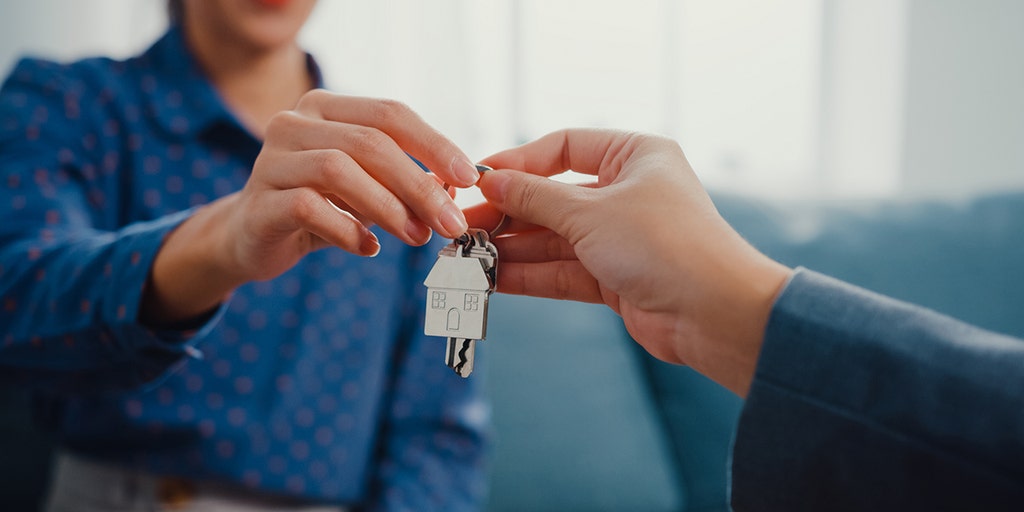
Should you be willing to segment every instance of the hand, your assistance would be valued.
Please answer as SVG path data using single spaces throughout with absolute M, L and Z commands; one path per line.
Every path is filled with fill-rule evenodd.
M 482 162 L 499 170 L 485 173 L 478 184 L 490 204 L 467 210 L 467 217 L 475 226 L 495 221 L 494 207 L 520 222 L 536 224 L 545 230 L 521 226 L 513 235 L 496 239 L 501 261 L 498 276 L 498 292 L 605 303 L 621 315 L 630 334 L 652 354 L 665 361 L 688 364 L 741 395 L 749 388 L 770 308 L 790 270 L 754 250 L 719 215 L 676 142 L 656 136 L 604 131 L 566 130 L 490 157 Z M 571 185 L 542 178 L 570 170 L 597 176 L 594 186 Z
M 235 287 L 250 281 L 274 278 L 292 267 L 309 252 L 332 245 L 359 255 L 374 256 L 381 246 L 366 226 L 374 222 L 408 244 L 421 245 L 429 240 L 432 229 L 451 239 L 461 235 L 469 227 L 463 214 L 443 188 L 439 180 L 458 186 L 471 186 L 480 176 L 472 162 L 454 145 L 404 105 L 392 101 L 342 96 L 318 90 L 305 94 L 294 110 L 280 113 L 270 121 L 261 153 L 243 190 L 223 198 L 198 211 L 169 235 L 155 260 L 142 304 L 142 319 L 150 326 L 168 325 L 193 318 L 219 304 Z M 410 158 L 411 154 L 438 175 L 427 174 Z
M 238 196 L 227 225 L 230 236 L 226 237 L 232 268 L 250 279 L 269 279 L 290 268 L 308 252 L 331 245 L 365 256 L 375 255 L 380 248 L 375 236 L 365 226 L 374 223 L 407 243 L 420 246 L 429 240 L 432 228 L 450 239 L 464 233 L 468 226 L 462 213 L 434 177 L 423 172 L 408 155 L 413 155 L 446 182 L 459 186 L 470 186 L 480 177 L 473 164 L 457 147 L 402 104 L 390 101 L 342 96 L 314 90 L 304 96 L 294 111 L 282 112 L 270 121 L 264 146 L 254 166 L 251 179 Z

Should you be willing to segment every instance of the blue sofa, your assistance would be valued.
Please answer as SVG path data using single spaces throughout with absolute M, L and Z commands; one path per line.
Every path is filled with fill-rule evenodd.
M 496 445 L 490 511 L 728 511 L 727 469 L 730 441 L 743 403 L 735 396 L 687 368 L 657 362 L 631 341 L 618 318 L 604 307 L 498 295 L 493 300 L 488 338 L 478 349 L 489 357 L 488 379 L 494 398 Z M 757 248 L 787 265 L 808 267 L 897 298 L 917 303 L 989 329 L 1024 337 L 1024 193 L 1010 193 L 961 202 L 900 202 L 868 201 L 774 204 L 727 196 L 713 198 L 725 218 Z
M 488 339 L 477 348 L 485 366 L 474 378 L 486 378 L 494 403 L 495 435 L 490 511 L 728 511 L 727 469 L 730 441 L 743 403 L 737 397 L 689 369 L 655 361 L 630 339 L 619 318 L 604 306 L 497 295 L 491 301 Z M 898 298 L 915 302 L 990 329 L 1024 338 L 1024 192 L 955 203 L 852 202 L 841 204 L 773 204 L 726 196 L 714 197 L 724 216 L 759 249 L 788 265 L 802 265 Z M 49 447 L 45 438 L 32 432 L 26 416 L 27 404 L 15 391 L 0 389 L 0 510 L 32 510 L 46 479 Z

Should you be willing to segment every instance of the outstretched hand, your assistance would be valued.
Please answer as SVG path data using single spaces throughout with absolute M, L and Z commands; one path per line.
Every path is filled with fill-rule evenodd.
M 434 230 L 451 239 L 463 234 L 468 226 L 461 211 L 435 177 L 424 172 L 408 155 L 413 154 L 446 182 L 462 186 L 472 185 L 479 176 L 472 162 L 451 142 L 404 105 L 393 101 L 339 95 L 320 90 L 307 93 L 294 110 L 280 113 L 270 121 L 265 142 L 248 183 L 238 196 L 234 214 L 228 220 L 234 227 L 230 241 L 231 266 L 249 279 L 267 279 L 287 270 L 311 250 L 334 245 L 358 255 L 373 256 L 380 246 L 366 225 L 374 223 L 410 245 L 424 245 Z
M 358 255 L 373 256 L 380 250 L 378 239 L 367 227 L 374 223 L 408 244 L 423 245 L 435 230 L 447 238 L 459 237 L 469 225 L 440 181 L 464 187 L 474 184 L 480 176 L 472 162 L 459 149 L 406 106 L 394 101 L 338 95 L 317 89 L 304 95 L 295 109 L 277 114 L 268 125 L 264 143 L 245 188 L 197 211 L 168 236 L 154 262 L 141 307 L 143 321 L 152 326 L 167 326 L 190 320 L 220 304 L 233 289 L 249 281 L 271 279 L 288 270 L 310 252 L 333 245 Z M 425 173 L 409 156 L 415 157 L 435 172 L 436 176 Z
M 511 235 L 496 239 L 502 261 L 497 283 L 500 292 L 606 304 L 621 315 L 630 334 L 653 355 L 668 362 L 689 364 L 742 396 L 749 387 L 771 305 L 790 271 L 752 248 L 721 218 L 677 144 L 669 139 L 644 134 L 591 130 L 564 130 L 492 156 L 482 162 L 498 170 L 485 173 L 478 184 L 489 203 L 465 211 L 471 225 L 489 225 L 497 219 L 495 208 L 515 219 Z M 586 186 L 573 185 L 545 179 L 568 170 L 594 175 L 597 183 Z

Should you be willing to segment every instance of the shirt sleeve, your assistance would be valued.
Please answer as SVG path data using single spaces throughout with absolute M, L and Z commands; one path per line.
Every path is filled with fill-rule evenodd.
M 486 374 L 485 350 L 477 349 L 473 375 L 464 380 L 443 364 L 443 339 L 424 335 L 425 288 L 422 283 L 434 262 L 437 246 L 432 245 L 412 251 L 410 268 L 415 270 L 407 285 L 417 291 L 411 294 L 404 311 L 403 343 L 396 354 L 393 386 L 383 426 L 383 436 L 368 509 L 382 511 L 481 510 L 486 493 L 486 470 L 485 463 L 490 431 L 490 408 L 484 397 L 483 384 Z
M 27 60 L 20 62 L 0 92 L 0 324 L 0 383 L 14 383 L 22 387 L 72 393 L 80 393 L 136 387 L 159 377 L 186 357 L 197 354 L 190 341 L 195 332 L 154 332 L 136 322 L 139 303 L 152 261 L 167 234 L 189 215 L 187 211 L 164 218 L 118 226 L 105 220 L 116 214 L 117 176 L 101 176 L 101 163 L 88 147 L 89 134 L 97 120 L 89 118 L 76 99 L 86 91 L 66 66 Z
M 754 380 L 740 419 L 732 460 L 732 503 L 736 511 L 763 510 L 1019 510 L 1024 492 L 1024 341 L 982 330 L 925 309 L 893 300 L 800 268 L 774 305 Z

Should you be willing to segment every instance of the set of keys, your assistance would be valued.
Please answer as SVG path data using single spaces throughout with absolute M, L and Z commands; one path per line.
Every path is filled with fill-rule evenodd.
M 473 371 L 476 341 L 486 339 L 487 318 L 489 297 L 495 291 L 498 256 L 497 249 L 489 238 L 505 227 L 506 218 L 489 234 L 486 230 L 472 228 L 443 248 L 424 283 L 427 288 L 426 313 L 424 327 L 425 335 L 447 337 L 445 364 L 463 378 L 468 377 Z M 477 169 L 482 172 L 492 169 L 478 165 Z

